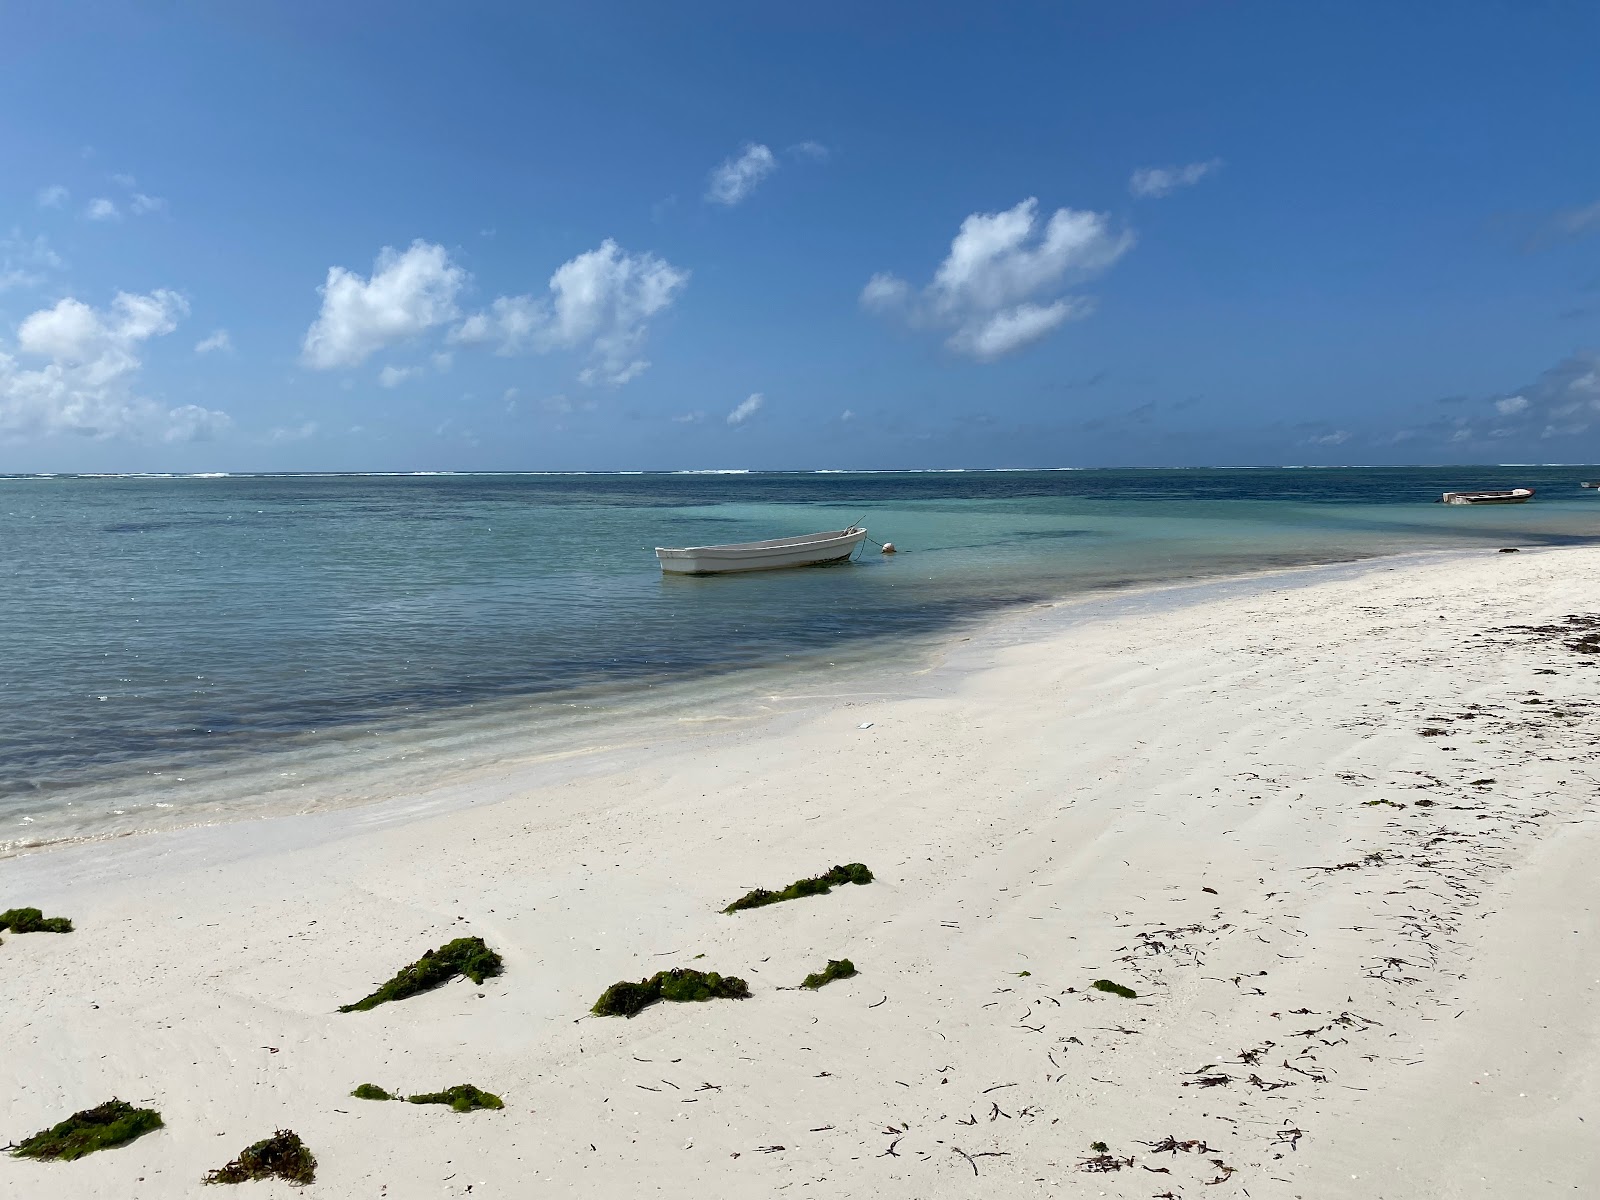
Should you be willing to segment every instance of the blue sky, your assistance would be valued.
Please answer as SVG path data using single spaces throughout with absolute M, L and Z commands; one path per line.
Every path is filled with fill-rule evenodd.
M 1600 460 L 1600 157 L 1594 151 L 1600 9 L 1588 4 L 1286 5 L 1281 3 L 654 5 L 143 5 L 19 2 L 0 22 L 0 471 L 804 468 Z

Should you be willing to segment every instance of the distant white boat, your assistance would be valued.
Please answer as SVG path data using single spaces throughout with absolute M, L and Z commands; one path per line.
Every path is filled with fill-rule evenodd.
M 807 534 L 793 537 L 735 544 L 679 548 L 656 547 L 656 552 L 663 573 L 706 574 L 759 571 L 824 564 L 849 559 L 866 536 L 866 528 L 853 526 L 848 529 Z
M 1525 487 L 1505 490 L 1482 491 L 1444 492 L 1441 497 L 1441 503 L 1455 505 L 1502 504 L 1518 504 L 1526 502 L 1534 496 L 1534 490 Z

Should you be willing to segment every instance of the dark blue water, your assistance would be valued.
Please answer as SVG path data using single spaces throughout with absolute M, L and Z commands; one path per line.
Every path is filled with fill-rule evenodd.
M 328 739 L 387 736 L 412 724 L 509 706 L 532 741 L 564 695 L 605 695 L 609 705 L 669 684 L 819 655 L 872 655 L 876 646 L 942 630 L 1000 608 L 1066 593 L 1428 548 L 1572 543 L 1600 536 L 1600 497 L 1577 486 L 1594 468 L 1351 469 L 728 475 L 122 478 L 0 478 L 0 830 L 78 805 L 79 824 L 94 824 L 88 794 L 119 796 L 158 780 L 167 805 L 185 805 L 190 780 L 278 765 L 272 755 Z M 707 579 L 660 576 L 652 547 L 747 540 L 839 527 L 857 519 L 905 552 L 832 568 Z M 1446 488 L 1536 486 L 1539 499 L 1525 506 L 1461 509 L 1430 503 Z

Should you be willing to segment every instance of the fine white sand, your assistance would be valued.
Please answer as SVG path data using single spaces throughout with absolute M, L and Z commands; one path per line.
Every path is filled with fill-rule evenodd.
M 1386 563 L 1260 579 L 1181 605 L 1152 594 L 1115 606 L 1070 604 L 995 621 L 892 702 L 841 701 L 822 713 L 664 745 L 581 777 L 475 780 L 482 803 L 433 812 L 404 796 L 389 806 L 127 839 L 0 862 L 0 906 L 34 904 L 78 923 L 72 935 L 0 935 L 0 1138 L 19 1138 L 113 1095 L 160 1109 L 164 1130 L 71 1164 L 0 1159 L 3 1196 L 157 1198 L 212 1195 L 199 1178 L 281 1126 L 299 1131 L 321 1162 L 307 1197 L 717 1196 L 1528 1197 L 1600 1195 L 1600 831 L 1595 819 L 1596 656 L 1564 645 L 1582 633 L 1490 632 L 1593 611 L 1600 551 L 1580 548 Z M 335 1014 L 427 948 L 470 931 L 505 955 L 505 974 L 354 1014 Z M 584 1016 L 605 985 L 681 964 L 744 976 L 752 999 L 654 1007 L 632 1020 Z M 718 911 L 736 896 L 853 861 L 866 862 L 877 882 L 731 916 Z M 409 1093 L 467 1081 L 504 1096 L 502 1113 L 351 1100 L 362 1081 Z M 861 974 L 818 991 L 786 990 L 830 959 L 849 956 Z M 1136 1000 L 1092 991 L 1098 978 L 1133 987 Z M 251 1195 L 291 1195 L 277 1182 L 247 1185 Z

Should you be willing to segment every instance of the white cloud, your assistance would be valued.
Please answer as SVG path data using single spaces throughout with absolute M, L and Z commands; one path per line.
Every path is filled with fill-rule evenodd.
M 225 329 L 218 329 L 195 345 L 194 352 L 200 355 L 216 352 L 230 352 L 233 348 L 229 332 Z
M 821 162 L 830 158 L 831 152 L 828 147 L 817 142 L 808 140 L 788 146 L 788 153 L 796 159 L 814 162 Z
M 61 209 L 70 197 L 70 191 L 63 185 L 56 184 L 41 188 L 36 194 L 36 201 L 39 207 Z
M 1335 446 L 1341 445 L 1350 439 L 1351 435 L 1347 430 L 1335 430 L 1324 434 L 1312 436 L 1305 440 L 1309 444 Z
M 281 444 L 309 439 L 317 434 L 320 427 L 318 422 L 312 421 L 307 421 L 298 426 L 288 427 L 276 427 L 270 430 L 266 436 L 267 442 L 271 444 Z
M 1515 392 L 1473 403 L 1464 412 L 1423 425 L 1401 429 L 1392 436 L 1395 442 L 1430 438 L 1457 445 L 1474 444 L 1492 447 L 1495 454 L 1515 453 L 1503 444 L 1517 442 L 1530 454 L 1550 454 L 1538 444 L 1553 439 L 1588 438 L 1592 441 L 1560 450 L 1570 462 L 1573 455 L 1587 453 L 1583 445 L 1593 449 L 1592 438 L 1600 432 L 1600 354 L 1580 353 L 1561 361 Z
M 695 410 L 690 412 L 673 416 L 671 419 L 674 423 L 688 424 L 693 423 L 701 423 L 705 420 L 707 415 L 704 410 Z
M 137 186 L 137 182 L 136 178 L 128 174 L 113 173 L 110 178 L 113 182 L 125 189 L 132 189 Z
M 44 282 L 48 271 L 60 268 L 63 264 L 61 259 L 51 248 L 43 236 L 28 238 L 14 227 L 9 235 L 0 239 L 0 293 L 12 288 L 31 287 Z
M 847 409 L 842 412 L 839 420 L 846 422 L 856 419 L 856 415 L 853 410 Z
M 767 145 L 750 143 L 745 146 L 739 155 L 731 157 L 720 164 L 710 173 L 705 200 L 727 206 L 734 206 L 746 199 L 761 182 L 777 170 L 778 165 L 775 157 Z
M 739 425 L 746 421 L 764 406 L 764 396 L 760 393 L 753 393 L 728 413 L 726 420 L 729 425 Z
M 973 213 L 964 220 L 933 280 L 918 293 L 906 281 L 885 272 L 872 276 L 859 297 L 863 308 L 881 313 L 901 313 L 913 326 L 948 329 L 947 347 L 983 361 L 991 361 L 1036 342 L 1068 320 L 1079 319 L 1093 311 L 1092 299 L 1059 295 L 1066 288 L 1100 274 L 1117 261 L 1134 243 L 1132 233 L 1113 231 L 1105 214 L 1061 208 L 1040 226 L 1036 199 L 1029 198 L 1003 213 Z
M 85 215 L 91 220 L 102 221 L 114 221 L 120 219 L 120 213 L 114 202 L 107 198 L 102 197 L 91 200 L 85 211 Z
M 139 192 L 134 192 L 130 200 L 130 210 L 137 215 L 142 215 L 166 209 L 167 201 L 163 198 L 155 197 Z
M 1133 172 L 1129 182 L 1129 190 L 1133 196 L 1143 198 L 1157 198 L 1165 196 L 1180 188 L 1194 185 L 1220 168 L 1224 164 L 1219 157 L 1207 161 L 1178 166 L 1139 169 Z
M 451 261 L 444 247 L 418 240 L 402 253 L 385 246 L 376 259 L 370 280 L 339 266 L 331 267 L 321 291 L 323 298 L 321 312 L 305 335 L 302 358 L 307 365 L 317 369 L 357 366 L 385 346 L 408 339 L 456 318 L 455 300 L 468 275 Z
M 1495 409 L 1502 415 L 1512 415 L 1520 413 L 1528 409 L 1530 402 L 1524 395 L 1514 395 L 1495 402 Z
M 498 354 L 507 355 L 526 351 L 585 350 L 590 364 L 578 375 L 581 383 L 619 386 L 638 376 L 650 364 L 640 356 L 650 320 L 670 305 L 690 275 L 650 253 L 629 254 L 608 238 L 599 248 L 574 257 L 551 274 L 548 298 L 525 295 L 495 298 L 487 310 L 470 315 L 450 334 L 453 341 L 465 344 L 493 344 Z
M 555 394 L 542 401 L 542 407 L 548 412 L 564 415 L 576 412 L 586 412 L 593 411 L 597 406 L 594 400 L 587 397 L 575 400 L 564 394 Z
M 167 427 L 162 435 L 163 441 L 174 442 L 209 441 L 231 428 L 233 421 L 227 413 L 190 404 L 171 409 L 167 415 Z
M 379 372 L 378 379 L 380 386 L 390 389 L 394 388 L 409 379 L 421 374 L 421 367 L 397 367 L 389 364 Z
M 175 441 L 208 438 L 228 427 L 230 420 L 225 413 L 190 405 L 168 409 L 135 393 L 133 383 L 142 364 L 139 353 L 142 342 L 171 333 L 189 309 L 186 300 L 177 292 L 159 290 L 146 294 L 119 293 L 107 310 L 98 310 L 72 297 L 29 315 L 17 329 L 17 350 L 22 356 L 45 360 L 40 367 L 23 366 L 15 356 L 0 350 L 0 434 L 28 436 L 70 433 L 95 437 L 127 436 Z

